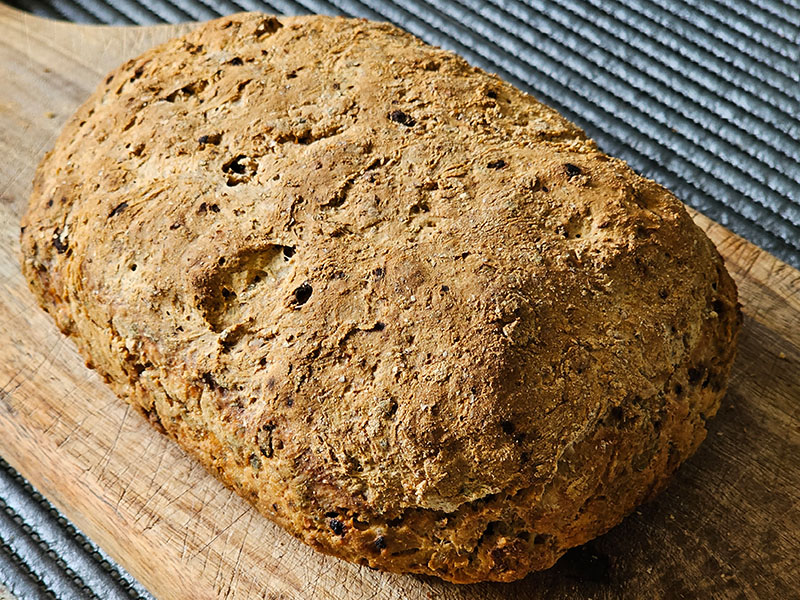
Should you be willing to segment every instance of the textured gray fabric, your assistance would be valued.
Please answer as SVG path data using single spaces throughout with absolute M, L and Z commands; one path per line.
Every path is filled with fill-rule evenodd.
M 666 185 L 683 201 L 794 266 L 800 266 L 800 0 L 684 0 L 665 2 L 651 0 L 272 0 L 11 0 L 12 4 L 40 15 L 90 23 L 141 24 L 205 19 L 242 10 L 259 10 L 280 14 L 325 13 L 388 20 L 432 43 L 458 52 L 474 64 L 494 72 L 551 105 L 584 128 L 610 154 L 626 159 L 636 170 Z M 0 462 L 0 580 L 20 597 L 97 598 L 148 597 L 146 592 L 59 515 L 4 463 Z
M 94 544 L 79 532 L 44 498 L 39 494 L 4 461 L 0 458 L 0 583 L 5 584 L 14 596 L 21 599 L 38 598 L 121 600 L 153 600 L 146 590 Z

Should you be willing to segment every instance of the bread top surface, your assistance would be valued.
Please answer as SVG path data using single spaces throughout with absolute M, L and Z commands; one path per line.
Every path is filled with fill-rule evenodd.
M 708 321 L 716 318 L 712 300 L 735 305 L 735 291 L 714 247 L 669 192 L 601 153 L 579 129 L 531 97 L 447 52 L 431 47 L 390 25 L 338 18 L 243 15 L 213 22 L 121 66 L 74 116 L 39 169 L 22 236 L 24 269 L 45 273 L 58 325 L 70 331 L 82 317 L 114 330 L 143 380 L 158 380 L 171 398 L 193 397 L 220 417 L 213 433 L 235 445 L 237 437 L 267 444 L 277 472 L 315 483 L 315 495 L 363 503 L 382 513 L 413 506 L 447 511 L 501 490 L 512 492 L 551 477 L 560 456 L 614 407 L 660 393 L 675 366 L 686 362 Z

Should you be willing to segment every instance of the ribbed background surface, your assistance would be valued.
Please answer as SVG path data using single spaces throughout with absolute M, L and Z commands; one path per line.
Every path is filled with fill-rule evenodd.
M 622 0 L 330 0 L 236 0 L 32 0 L 11 0 L 11 4 L 40 15 L 83 22 L 129 24 L 201 20 L 245 9 L 281 14 L 325 13 L 392 21 L 428 42 L 456 51 L 474 64 L 494 72 L 552 106 L 583 127 L 607 153 L 626 159 L 636 170 L 666 185 L 683 201 L 800 269 L 800 0 L 682 0 L 678 1 Z M 99 598 L 146 598 L 146 592 L 79 534 L 0 461 L 0 578 L 20 597 Z
M 103 600 L 153 600 L 144 588 L 57 512 L 55 508 L 14 471 L 5 461 L 0 458 L 0 579 L 18 599 Z

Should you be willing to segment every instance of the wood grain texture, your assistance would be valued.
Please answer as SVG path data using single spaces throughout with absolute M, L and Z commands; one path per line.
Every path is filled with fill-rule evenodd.
M 18 267 L 18 222 L 27 201 L 34 169 L 67 118 L 112 67 L 190 26 L 133 28 L 75 26 L 34 18 L 0 5 L 0 336 L 0 453 L 72 520 L 160 598 L 379 599 L 624 598 L 693 597 L 738 598 L 791 598 L 800 585 L 800 273 L 697 213 L 694 217 L 718 245 L 739 285 L 746 318 L 729 393 L 704 445 L 681 469 L 667 491 L 603 537 L 568 553 L 553 569 L 511 584 L 456 586 L 427 578 L 383 574 L 314 553 L 265 519 L 154 430 L 107 389 L 38 307 L 23 280 Z

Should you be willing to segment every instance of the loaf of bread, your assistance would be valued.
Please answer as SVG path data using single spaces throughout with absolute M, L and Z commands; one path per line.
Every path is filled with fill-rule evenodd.
M 702 440 L 725 391 L 740 322 L 735 286 L 714 246 L 671 193 L 600 151 L 576 126 L 516 88 L 388 24 L 317 16 L 284 18 L 243 14 L 219 19 L 130 61 L 111 73 L 76 113 L 38 169 L 21 237 L 23 271 L 39 301 L 116 393 L 268 517 L 317 550 L 383 570 L 437 575 L 452 582 L 509 581 L 552 565 L 566 550 L 606 531 L 659 489 Z

